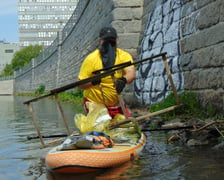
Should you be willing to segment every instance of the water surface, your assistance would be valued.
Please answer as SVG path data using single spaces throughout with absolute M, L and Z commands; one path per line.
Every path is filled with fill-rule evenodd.
M 98 179 L 100 180 L 105 179 L 131 179 L 174 180 L 209 180 L 211 179 L 216 180 L 223 179 L 224 175 L 224 153 L 219 151 L 212 150 L 211 147 L 189 147 L 182 145 L 167 144 L 166 140 L 171 135 L 164 132 L 145 132 L 147 136 L 147 143 L 140 157 L 136 160 L 125 164 L 119 167 L 100 172 L 81 175 L 69 175 L 53 174 L 47 171 L 44 161 L 45 155 L 50 148 L 39 149 L 41 145 L 39 140 L 27 140 L 27 136 L 37 136 L 31 117 L 27 108 L 23 103 L 31 97 L 0 96 L 0 120 L 1 124 L 0 131 L 0 179 L 4 180 L 49 179 Z M 55 102 L 49 98 L 33 103 L 33 108 L 41 129 L 42 135 L 51 135 L 60 133 L 65 134 L 66 130 L 57 109 Z M 72 131 L 76 130 L 73 120 L 74 114 L 82 112 L 79 106 L 63 103 L 62 105 Z

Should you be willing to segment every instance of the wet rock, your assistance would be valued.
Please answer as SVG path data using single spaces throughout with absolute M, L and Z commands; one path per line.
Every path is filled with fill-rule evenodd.
M 224 142 L 222 142 L 218 144 L 213 147 L 212 149 L 217 150 L 219 150 L 224 151 Z
M 139 124 L 140 124 L 142 128 L 156 128 L 161 127 L 161 126 L 164 122 L 165 121 L 161 118 L 157 117 L 151 117 L 153 118 L 146 119 L 139 122 Z
M 154 130 L 157 131 L 166 131 L 169 135 L 168 142 L 175 142 L 185 144 L 189 146 L 196 146 L 209 145 L 213 146 L 215 143 L 216 145 L 219 140 L 217 139 L 221 136 L 220 131 L 221 133 L 224 129 L 224 120 L 214 120 L 213 118 L 209 118 L 205 120 L 203 118 L 203 120 L 197 117 L 194 117 L 190 115 L 183 115 L 179 117 L 172 120 L 169 120 L 163 119 L 158 116 L 149 118 L 149 119 L 141 121 L 140 123 L 143 129 L 145 128 L 145 130 L 150 131 Z M 146 109 L 138 109 L 137 111 L 136 109 L 137 115 L 144 115 L 150 112 Z M 224 150 L 224 142 L 215 146 L 214 149 L 219 149 Z
M 205 125 L 206 123 L 206 122 L 196 117 L 186 117 L 182 119 L 182 122 L 184 122 L 186 126 L 192 125 L 193 126 L 197 127 L 201 127 Z
M 207 140 L 203 141 L 194 139 L 190 139 L 187 141 L 187 145 L 190 146 L 197 146 L 204 145 L 208 145 L 209 142 Z
M 195 132 L 191 129 L 187 129 L 185 130 L 181 130 L 177 132 L 169 138 L 169 141 L 179 141 L 189 146 L 198 146 L 212 144 L 216 141 L 217 137 L 210 133 L 210 131 L 208 130 L 195 131 Z
M 170 128 L 183 127 L 185 126 L 185 124 L 180 122 L 174 122 L 172 123 L 167 123 L 161 126 L 163 128 Z

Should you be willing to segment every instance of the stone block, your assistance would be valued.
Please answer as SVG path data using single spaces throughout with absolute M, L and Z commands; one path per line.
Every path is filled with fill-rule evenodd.
M 138 43 L 139 39 L 139 34 L 137 33 L 126 33 L 119 36 L 119 47 L 127 49 L 133 49 L 137 47 L 139 42 Z
M 223 41 L 224 37 L 223 28 L 224 30 L 224 23 L 220 23 L 207 29 L 199 32 L 181 40 L 181 49 L 183 53 L 187 53 L 198 49 L 203 48 L 220 43 Z
M 200 70 L 195 70 L 191 71 L 185 71 L 184 74 L 184 89 L 187 90 L 198 90 L 199 84 L 198 86 L 199 74 Z
M 215 2 L 213 3 L 212 3 L 206 6 L 202 9 L 198 15 L 196 22 L 196 28 L 201 30 L 209 27 L 218 23 L 219 22 L 220 12 L 219 14 L 220 9 L 219 7 L 220 3 L 219 2 Z
M 114 6 L 115 8 L 122 7 L 142 7 L 143 6 L 143 2 L 145 1 L 139 0 L 127 0 L 129 1 L 123 0 L 113 0 Z
M 223 114 L 223 109 L 224 105 L 223 103 L 224 93 L 223 89 L 215 90 L 209 89 L 211 90 L 206 90 L 197 92 L 198 96 L 199 101 L 200 99 L 200 104 L 202 108 L 206 110 L 211 107 L 212 107 L 214 111 L 215 109 L 215 113 Z
M 224 22 L 224 1 L 220 0 L 221 1 L 220 8 L 220 22 Z
M 113 20 L 112 26 L 117 30 L 118 34 L 119 36 L 119 34 L 128 33 L 140 33 L 141 31 L 141 21 L 137 20 L 125 21 L 126 22 L 119 20 L 115 20 L 114 22 Z
M 132 10 L 131 8 L 117 8 L 115 9 L 114 9 L 112 13 L 113 13 L 113 16 L 115 20 L 131 20 L 133 19 L 133 15 Z

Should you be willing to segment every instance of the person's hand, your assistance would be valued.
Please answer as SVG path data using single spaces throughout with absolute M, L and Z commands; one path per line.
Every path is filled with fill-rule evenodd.
M 127 79 L 124 77 L 117 79 L 115 85 L 117 93 L 120 94 L 124 88 L 127 82 Z
M 97 78 L 91 82 L 93 86 L 97 85 L 101 83 L 101 78 Z

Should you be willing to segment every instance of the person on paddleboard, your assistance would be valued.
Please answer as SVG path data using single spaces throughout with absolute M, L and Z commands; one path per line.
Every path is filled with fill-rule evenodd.
M 87 113 L 88 113 L 88 109 L 86 105 L 87 101 L 103 104 L 108 108 L 109 114 L 113 117 L 118 113 L 123 114 L 122 109 L 119 104 L 119 95 L 127 84 L 130 84 L 135 79 L 136 75 L 135 69 L 134 65 L 132 65 L 116 71 L 113 76 L 108 76 L 100 79 L 100 78 L 88 83 L 79 86 L 79 88 L 84 90 L 84 106 Z M 80 71 L 78 75 L 78 79 L 81 80 L 94 76 L 93 72 L 105 68 L 109 68 L 115 65 L 127 62 L 133 62 L 132 56 L 127 52 L 117 47 L 118 39 L 116 30 L 112 27 L 105 27 L 100 30 L 99 37 L 99 47 L 88 55 L 84 60 L 81 66 Z M 126 107 L 126 115 L 130 116 L 130 113 Z

